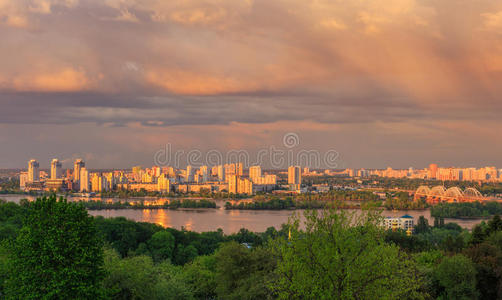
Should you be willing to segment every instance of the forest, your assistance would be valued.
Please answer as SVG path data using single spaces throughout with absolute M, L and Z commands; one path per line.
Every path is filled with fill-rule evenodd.
M 296 213 L 279 230 L 272 227 L 261 233 L 254 233 L 242 228 L 238 233 L 226 234 L 221 230 L 201 233 L 162 227 L 154 224 L 130 221 L 124 218 L 90 217 L 83 205 L 50 196 L 19 204 L 0 201 L 0 292 L 2 298 L 11 299 L 305 299 L 500 299 L 502 295 L 502 221 L 498 215 L 478 225 L 470 232 L 453 223 L 446 223 L 439 217 L 432 227 L 423 216 L 418 221 L 411 236 L 402 231 L 386 231 L 380 226 L 382 218 L 378 210 L 369 209 L 357 214 L 346 210 L 334 208 L 304 211 L 303 219 Z

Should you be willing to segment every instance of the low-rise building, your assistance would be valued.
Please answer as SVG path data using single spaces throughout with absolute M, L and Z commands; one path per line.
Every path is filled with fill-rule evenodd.
M 409 228 L 409 230 L 413 230 L 414 224 L 414 220 L 412 216 L 408 215 L 404 215 L 400 217 L 386 217 L 384 220 L 384 227 L 387 229 L 395 230 L 400 229 L 407 231 Z

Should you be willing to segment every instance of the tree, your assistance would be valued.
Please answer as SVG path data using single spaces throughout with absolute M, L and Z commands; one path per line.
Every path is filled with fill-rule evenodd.
M 427 220 L 424 216 L 420 216 L 418 220 L 417 224 L 414 229 L 416 234 L 427 233 L 431 230 Z
M 172 258 L 175 245 L 175 238 L 170 232 L 166 231 L 160 231 L 155 233 L 148 242 L 148 247 L 153 258 L 157 262 L 163 260 Z
M 8 298 L 25 299 L 73 299 L 77 298 L 86 299 L 101 297 L 103 291 L 101 283 L 104 276 L 102 242 L 98 237 L 93 220 L 82 206 L 68 202 L 62 198 L 58 199 L 53 195 L 49 197 L 39 198 L 28 206 L 27 215 L 17 238 L 10 249 L 11 265 L 7 282 L 7 294 Z
M 483 243 L 475 245 L 465 251 L 466 255 L 475 263 L 476 270 L 477 288 L 480 294 L 480 299 L 498 299 L 502 298 L 502 250 L 487 242 L 483 242 Z
M 184 266 L 184 272 L 185 282 L 190 285 L 195 297 L 199 299 L 216 299 L 217 297 L 215 289 L 217 284 L 216 277 L 216 269 L 217 261 L 214 255 L 209 256 L 199 256 L 192 262 Z
M 194 299 L 189 286 L 184 283 L 182 273 L 181 267 L 174 266 L 167 262 L 163 262 L 159 264 L 155 264 L 150 256 L 141 256 L 121 258 L 115 250 L 108 248 L 105 252 L 105 268 L 108 274 L 104 281 L 109 297 L 113 299 L 143 299 L 147 300 L 154 299 Z
M 278 279 L 273 285 L 281 299 L 397 299 L 403 297 L 409 298 L 420 297 L 419 290 L 420 286 L 416 275 L 416 267 L 413 261 L 395 245 L 385 244 L 383 230 L 379 225 L 382 221 L 379 213 L 372 211 L 364 211 L 359 214 L 345 210 L 329 209 L 321 212 L 313 211 L 305 211 L 305 229 L 300 229 L 299 216 L 293 217 L 290 221 L 290 239 L 276 239 L 272 245 L 279 259 L 276 271 Z
M 434 276 L 442 290 L 441 296 L 445 299 L 477 299 L 476 280 L 476 271 L 474 265 L 470 259 L 462 255 L 456 255 L 454 256 L 445 258 L 434 272 Z
M 502 220 L 499 215 L 496 215 L 488 222 L 487 235 L 489 235 L 492 233 L 502 230 Z
M 271 253 L 267 249 L 260 247 L 249 249 L 244 245 L 234 242 L 230 242 L 223 245 L 214 255 L 217 262 L 215 279 L 217 283 L 216 290 L 219 299 L 268 299 L 272 297 L 272 293 L 268 287 L 268 283 L 273 273 L 275 266 L 275 259 Z

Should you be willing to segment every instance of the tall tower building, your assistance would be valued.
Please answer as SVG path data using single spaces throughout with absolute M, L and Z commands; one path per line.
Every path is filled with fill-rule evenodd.
M 89 173 L 85 167 L 82 167 L 80 170 L 79 179 L 80 177 L 79 183 L 80 181 L 79 191 L 82 192 L 88 192 L 90 191 L 89 184 Z
M 438 174 L 438 165 L 436 164 L 430 164 L 429 167 L 428 174 L 428 178 L 431 179 L 436 179 Z
M 57 179 L 61 177 L 62 168 L 62 164 L 58 159 L 54 158 L 51 162 L 51 179 Z
M 205 165 L 200 167 L 200 172 L 202 176 L 202 182 L 207 182 L 209 179 L 209 173 L 208 166 Z
M 76 160 L 74 164 L 74 170 L 73 174 L 74 184 L 76 190 L 80 190 L 80 177 L 81 169 L 86 166 L 85 165 L 84 161 L 81 159 L 76 159 Z
M 39 164 L 36 160 L 32 159 L 31 159 L 28 164 L 28 182 L 35 182 L 39 181 Z
M 217 171 L 218 176 L 218 180 L 221 182 L 224 182 L 225 180 L 225 169 L 223 165 L 219 165 Z
M 236 171 L 235 173 L 240 176 L 243 176 L 243 163 L 241 162 L 237 163 L 236 164 Z
M 290 186 L 291 190 L 299 190 L 301 185 L 301 170 L 299 166 L 290 166 L 288 169 L 288 183 Z
M 76 159 L 76 160 L 74 164 L 74 173 L 73 171 L 74 181 L 77 182 L 78 182 L 80 178 L 80 171 L 85 165 L 84 161 L 81 159 Z
M 194 180 L 194 176 L 193 169 L 191 165 L 188 165 L 186 169 L 186 182 L 193 182 Z
M 228 179 L 228 192 L 232 194 L 237 194 L 238 192 L 238 183 L 239 179 L 237 175 L 230 175 Z

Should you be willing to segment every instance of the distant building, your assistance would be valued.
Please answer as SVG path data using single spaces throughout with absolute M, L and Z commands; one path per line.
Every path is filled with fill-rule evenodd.
M 260 179 L 262 175 L 262 171 L 260 166 L 258 165 L 256 166 L 251 166 L 249 169 L 249 178 L 254 182 L 259 180 L 259 177 Z
M 436 164 L 431 164 L 429 165 L 428 174 L 428 178 L 431 179 L 436 179 L 437 177 L 438 165 Z
M 25 189 L 26 184 L 28 181 L 28 172 L 21 172 L 20 175 L 20 189 L 23 190 Z
M 59 178 L 55 179 L 49 179 L 45 180 L 45 190 L 50 191 L 57 191 L 65 189 L 66 191 L 66 186 L 64 180 L 65 179 Z
M 28 181 L 26 181 L 32 183 L 34 182 L 38 182 L 40 179 L 39 174 L 39 163 L 35 160 L 33 159 L 29 161 L 28 166 Z
M 300 190 L 302 180 L 301 177 L 301 170 L 299 166 L 290 166 L 288 169 L 288 183 L 290 187 L 290 189 L 296 191 Z
M 227 181 L 226 180 L 225 175 L 226 175 L 225 173 L 225 169 L 223 165 L 219 165 L 217 169 L 218 181 L 223 182 Z
M 158 179 L 157 186 L 158 184 L 158 191 L 162 193 L 169 193 L 170 191 L 170 180 L 167 174 L 162 174 Z
M 247 178 L 241 178 L 240 176 L 236 175 L 230 175 L 228 181 L 228 192 L 232 194 L 249 194 L 249 195 L 253 194 L 253 182 Z
M 209 177 L 208 166 L 205 165 L 200 167 L 200 173 L 202 177 L 202 182 L 204 183 L 208 181 L 209 181 Z
M 57 179 L 61 178 L 62 172 L 62 165 L 59 161 L 58 159 L 54 158 L 51 162 L 51 174 L 50 178 L 53 179 Z
M 76 190 L 80 190 L 80 172 L 83 167 L 85 167 L 85 164 L 83 160 L 81 159 L 76 159 L 76 160 L 74 163 L 74 171 L 73 173 L 74 187 Z
M 83 166 L 80 170 L 80 176 L 79 174 L 80 182 L 78 188 L 80 192 L 90 192 L 91 190 L 89 186 L 89 174 L 88 170 L 84 167 Z
M 191 165 L 188 165 L 186 169 L 186 182 L 193 182 L 194 180 L 194 176 L 193 169 Z
M 407 231 L 408 229 L 413 230 L 414 224 L 414 220 L 412 216 L 408 215 L 404 215 L 400 217 L 386 217 L 384 220 L 384 227 L 387 229 L 395 230 L 400 229 Z

